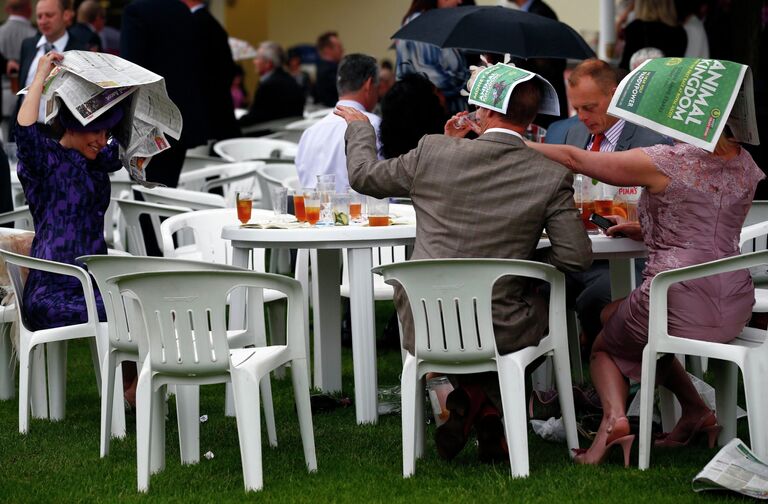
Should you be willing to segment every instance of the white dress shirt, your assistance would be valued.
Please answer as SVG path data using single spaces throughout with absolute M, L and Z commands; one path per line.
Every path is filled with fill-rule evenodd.
M 298 174 L 302 187 L 311 188 L 316 187 L 317 175 L 336 174 L 336 191 L 344 191 L 349 185 L 345 149 L 345 134 L 347 126 L 346 121 L 331 112 L 317 123 L 306 130 L 301 137 L 296 158 L 296 165 Z M 336 105 L 352 107 L 364 113 L 370 121 L 378 139 L 380 119 L 377 115 L 367 112 L 362 104 L 349 100 L 339 100 Z M 377 139 L 377 151 L 380 151 L 380 145 Z
M 37 42 L 37 52 L 31 64 L 26 78 L 25 87 L 30 85 L 34 79 L 40 58 L 45 54 L 44 45 L 49 42 L 43 34 Z M 66 30 L 61 37 L 52 43 L 56 52 L 63 53 L 69 39 L 69 34 Z M 44 99 L 41 99 L 39 107 L 39 112 L 37 121 L 41 123 L 45 123 L 45 112 L 46 104 Z

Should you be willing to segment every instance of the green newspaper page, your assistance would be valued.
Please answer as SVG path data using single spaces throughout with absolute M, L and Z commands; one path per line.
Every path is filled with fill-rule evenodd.
M 544 114 L 559 115 L 559 102 L 555 90 L 547 80 L 536 74 L 508 64 L 499 63 L 480 70 L 474 77 L 471 87 L 468 102 L 500 113 L 505 113 L 514 87 L 520 83 L 536 78 L 544 83 L 544 93 L 540 107 L 539 112 Z
M 736 100 L 748 67 L 730 61 L 694 58 L 660 58 L 649 60 L 625 77 L 612 98 L 609 113 L 676 139 L 712 151 L 723 129 Z

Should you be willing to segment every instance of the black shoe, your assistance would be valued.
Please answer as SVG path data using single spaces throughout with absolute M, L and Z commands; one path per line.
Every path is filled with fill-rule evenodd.
M 488 406 L 480 413 L 480 417 L 475 423 L 475 428 L 477 433 L 478 447 L 478 456 L 480 461 L 484 463 L 493 463 L 509 461 L 509 451 L 505 436 L 503 424 L 499 412 L 492 406 Z

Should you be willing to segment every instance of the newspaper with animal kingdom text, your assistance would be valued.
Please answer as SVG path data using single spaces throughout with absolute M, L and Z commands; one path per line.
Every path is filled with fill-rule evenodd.
M 151 186 L 156 185 L 146 181 L 145 169 L 151 157 L 170 147 L 167 136 L 179 140 L 183 124 L 180 109 L 169 99 L 163 77 L 133 63 L 111 54 L 86 51 L 66 51 L 62 60 L 58 62 L 45 81 L 42 99 L 45 104 L 45 122 L 50 123 L 58 114 L 63 102 L 82 125 L 87 125 L 118 104 L 125 107 L 124 117 L 111 132 L 119 144 L 121 160 L 133 179 L 141 184 Z M 19 93 L 26 93 L 26 88 Z
M 734 438 L 725 446 L 715 456 L 692 481 L 692 488 L 696 492 L 728 489 L 757 499 L 768 499 L 768 463 L 759 459 L 739 438 Z

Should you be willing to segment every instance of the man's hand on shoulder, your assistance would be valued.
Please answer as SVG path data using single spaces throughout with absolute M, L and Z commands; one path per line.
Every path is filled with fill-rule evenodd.
M 333 113 L 341 117 L 349 124 L 354 121 L 362 121 L 370 123 L 369 118 L 362 112 L 352 107 L 337 105 Z

